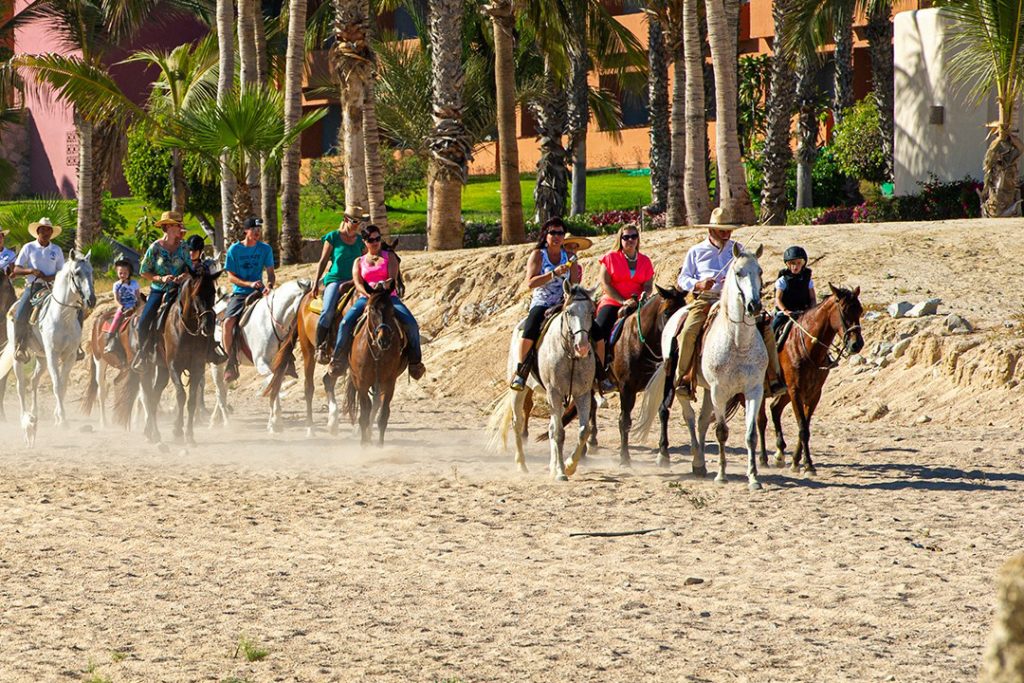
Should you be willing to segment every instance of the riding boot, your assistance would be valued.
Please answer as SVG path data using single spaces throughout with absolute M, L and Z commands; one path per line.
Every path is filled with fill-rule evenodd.
M 108 333 L 107 340 L 104 349 L 104 354 L 111 354 L 115 353 L 118 347 L 117 343 L 118 335 L 116 331 L 111 331 L 113 332 Z
M 616 387 L 609 377 L 608 369 L 605 363 L 600 360 L 597 360 L 595 369 L 599 392 L 603 394 L 613 392 L 616 388 Z
M 347 346 L 337 350 L 332 357 L 329 368 L 329 374 L 333 377 L 341 377 L 348 371 L 348 350 Z
M 227 364 L 225 372 L 225 379 L 228 383 L 237 380 L 239 376 L 239 368 L 234 345 L 232 347 L 229 351 L 228 354 Z
M 329 329 L 318 325 L 316 328 L 316 361 L 318 364 L 325 365 L 331 362 L 331 358 L 328 346 Z
M 514 391 L 523 391 L 526 387 L 527 379 L 532 368 L 535 353 L 532 347 L 527 353 L 522 362 L 518 363 L 515 375 L 510 384 L 510 388 Z

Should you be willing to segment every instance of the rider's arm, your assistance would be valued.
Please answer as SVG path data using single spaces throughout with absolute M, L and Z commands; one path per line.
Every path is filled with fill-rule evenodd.
M 605 295 L 620 303 L 625 303 L 625 299 L 621 295 L 612 283 L 610 275 L 605 265 L 602 262 L 600 273 L 600 280 L 602 289 Z
M 318 263 L 316 275 L 314 279 L 314 287 L 319 286 L 321 279 L 326 271 L 331 260 L 333 249 L 332 245 L 325 240 L 324 242 L 320 259 Z
M 276 276 L 274 268 L 275 267 L 269 266 L 266 269 L 267 278 L 266 276 L 266 289 L 269 290 L 273 289 L 276 283 Z
M 687 291 L 694 291 L 697 284 L 700 280 L 696 265 L 696 260 L 692 249 L 686 256 L 677 281 L 680 290 Z
M 541 273 L 542 256 L 540 249 L 535 249 L 531 255 L 527 265 L 527 274 L 525 282 L 528 289 L 531 289 L 543 286 L 551 282 L 555 276 L 563 275 L 570 268 L 569 264 L 562 264 L 555 268 L 555 270 L 547 273 Z
M 783 290 L 776 285 L 774 302 L 777 310 L 785 314 L 790 312 L 786 310 L 782 300 L 782 294 Z
M 230 271 L 226 271 L 227 273 L 229 282 L 240 287 L 246 288 L 253 287 L 255 283 L 252 281 L 246 281 L 239 277 L 234 273 Z
M 818 303 L 815 287 L 813 285 L 813 279 L 812 283 L 809 289 L 811 305 L 813 306 Z
M 367 290 L 365 281 L 362 276 L 361 272 L 360 263 L 361 259 L 357 259 L 353 262 L 352 277 L 353 285 L 358 294 L 368 297 L 370 294 Z

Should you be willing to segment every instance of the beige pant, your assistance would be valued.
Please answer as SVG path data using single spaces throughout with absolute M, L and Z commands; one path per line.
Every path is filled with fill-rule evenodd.
M 696 298 L 690 305 L 690 309 L 683 326 L 677 337 L 679 352 L 677 370 L 677 385 L 681 382 L 693 362 L 697 344 L 712 305 L 716 302 L 716 298 Z M 767 349 L 769 362 L 767 375 L 773 379 L 780 379 L 782 375 L 775 338 L 770 326 L 766 324 L 762 332 L 762 337 Z

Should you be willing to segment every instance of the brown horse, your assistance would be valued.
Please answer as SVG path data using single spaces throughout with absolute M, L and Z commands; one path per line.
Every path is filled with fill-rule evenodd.
M 6 271 L 0 271 L 0 315 L 6 315 L 10 308 L 17 302 L 17 294 L 9 276 Z M 5 419 L 4 402 L 8 379 L 6 376 L 0 380 L 0 420 Z M 0 319 L 0 348 L 3 348 L 7 342 L 7 325 Z
M 630 466 L 629 440 L 633 410 L 638 392 L 644 391 L 663 359 L 661 344 L 662 331 L 670 316 L 684 306 L 686 293 L 673 288 L 665 289 L 657 285 L 657 293 L 648 299 L 622 323 L 622 332 L 613 349 L 610 378 L 615 384 L 619 392 L 620 402 L 619 430 L 620 434 L 620 466 Z M 658 465 L 669 466 L 666 420 L 663 426 Z
M 173 432 L 176 439 L 183 440 L 189 445 L 195 445 L 194 422 L 200 395 L 204 387 L 203 373 L 215 343 L 214 337 L 216 288 L 215 281 L 223 271 L 204 273 L 189 275 L 179 287 L 177 297 L 168 310 L 163 331 L 157 338 L 156 362 L 143 362 L 141 370 L 141 379 L 136 371 L 129 373 L 136 378 L 135 387 L 141 384 L 146 417 L 145 436 L 152 442 L 160 442 L 160 436 L 157 424 L 157 414 L 160 398 L 169 380 L 176 388 L 177 412 Z M 136 392 L 121 390 L 116 398 L 115 415 L 122 424 L 128 424 Z M 185 373 L 190 378 L 187 394 L 183 379 Z M 186 396 L 188 412 L 187 423 L 185 419 Z
M 119 377 L 128 370 L 128 359 L 132 358 L 137 347 L 137 333 L 135 322 L 141 309 L 141 305 L 124 316 L 117 336 L 120 352 L 107 353 L 106 348 L 108 336 L 103 327 L 113 319 L 117 309 L 116 305 L 94 315 L 88 346 L 88 356 L 90 363 L 90 379 L 83 402 L 82 408 L 85 415 L 90 415 L 97 402 L 100 410 L 100 424 L 103 429 L 108 426 L 105 402 L 107 390 L 106 373 L 107 368 L 111 367 L 119 371 Z
M 390 414 L 390 406 L 398 377 L 407 369 L 408 361 L 404 352 L 406 344 L 404 329 L 396 316 L 391 297 L 394 283 L 390 279 L 377 284 L 373 289 L 366 305 L 361 327 L 356 330 L 349 353 L 349 375 L 346 404 L 349 410 L 350 418 L 355 419 L 355 399 L 359 402 L 358 418 L 363 446 L 371 441 L 370 423 L 373 413 L 377 414 L 378 434 L 378 445 L 382 446 Z
M 822 389 L 833 364 L 830 360 L 830 350 L 836 351 L 837 359 L 844 353 L 858 353 L 864 346 L 860 322 L 863 309 L 859 299 L 860 287 L 851 290 L 835 287 L 830 283 L 831 294 L 818 305 L 798 317 L 780 351 L 780 361 L 789 393 L 774 399 L 771 406 L 772 420 L 776 435 L 775 465 L 782 467 L 785 463 L 785 445 L 781 424 L 782 413 L 788 402 L 792 404 L 799 431 L 799 440 L 793 456 L 792 470 L 799 473 L 802 459 L 804 472 L 813 476 L 816 472 L 809 450 L 810 422 L 820 398 Z M 767 452 L 765 438 L 767 420 L 763 402 L 758 421 L 762 465 L 767 465 Z

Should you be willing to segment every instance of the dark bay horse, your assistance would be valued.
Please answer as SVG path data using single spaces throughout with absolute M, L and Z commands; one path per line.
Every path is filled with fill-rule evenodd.
M 175 301 L 170 305 L 162 333 L 158 337 L 155 363 L 143 362 L 140 379 L 146 416 L 145 435 L 152 442 L 160 442 L 160 436 L 157 424 L 157 414 L 160 398 L 169 380 L 176 388 L 177 410 L 173 433 L 177 439 L 183 439 L 189 445 L 195 445 L 194 422 L 200 395 L 204 388 L 203 373 L 215 342 L 214 335 L 216 289 L 215 281 L 223 271 L 204 273 L 189 275 L 179 287 Z M 135 392 L 120 390 L 115 403 L 115 413 L 119 422 L 127 425 L 135 398 Z M 183 375 L 189 378 L 187 395 Z M 186 398 L 188 411 L 187 423 L 185 419 Z
M 362 444 L 367 445 L 371 440 L 370 422 L 375 411 L 377 415 L 378 445 L 382 445 L 390 414 L 390 405 L 398 378 L 406 369 L 408 361 L 404 352 L 406 343 L 404 330 L 395 313 L 391 298 L 393 283 L 390 279 L 375 286 L 365 308 L 363 324 L 355 332 L 349 354 L 349 378 L 346 390 L 346 404 L 351 418 L 355 418 L 355 400 L 359 403 L 358 418 Z
M 17 295 L 15 289 L 7 272 L 0 270 L 0 315 L 6 315 L 10 308 L 17 302 Z M 8 378 L 4 377 L 0 382 L 0 420 L 5 419 L 4 402 Z M 0 321 L 0 348 L 3 348 L 7 342 L 7 326 L 4 321 Z
M 822 389 L 831 369 L 830 350 L 836 351 L 838 356 L 860 352 L 864 345 L 860 322 L 863 309 L 859 299 L 860 287 L 853 290 L 835 287 L 830 283 L 831 294 L 819 304 L 798 317 L 780 351 L 780 360 L 788 393 L 773 400 L 771 407 L 772 420 L 776 435 L 775 465 L 784 466 L 786 444 L 782 433 L 781 418 L 785 406 L 791 402 L 799 431 L 799 440 L 793 456 L 792 470 L 799 473 L 802 459 L 804 472 L 813 476 L 816 472 L 809 450 L 810 422 L 820 398 Z M 761 452 L 760 463 L 767 466 L 767 453 L 765 437 L 767 419 L 763 403 L 758 419 Z
M 672 288 L 667 289 L 657 286 L 657 293 L 647 299 L 637 311 L 630 313 L 624 322 L 621 334 L 613 349 L 610 377 L 618 389 L 620 400 L 619 432 L 620 436 L 620 466 L 630 466 L 629 440 L 633 411 L 638 393 L 644 391 L 660 364 L 664 360 L 661 339 L 664 326 L 673 313 L 684 306 L 686 293 Z M 658 460 L 659 465 L 668 466 L 667 438 L 664 434 Z

